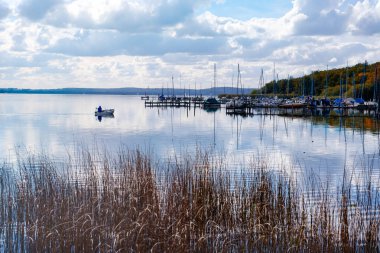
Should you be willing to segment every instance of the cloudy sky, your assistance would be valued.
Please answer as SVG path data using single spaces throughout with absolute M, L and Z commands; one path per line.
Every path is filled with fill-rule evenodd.
M 217 63 L 217 81 L 219 85 L 230 85 L 237 72 L 237 63 L 241 66 L 243 84 L 247 87 L 257 87 L 262 67 L 267 81 L 273 78 L 273 66 L 275 62 L 278 77 L 299 76 L 312 70 L 339 67 L 366 61 L 371 63 L 380 61 L 380 0 L 325 0 L 321 1 L 309 0 L 97 0 L 0 0 L 0 87 L 34 88 L 83 87 L 113 88 L 118 87 L 166 87 L 173 76 L 177 86 L 208 87 L 213 83 L 213 64 Z

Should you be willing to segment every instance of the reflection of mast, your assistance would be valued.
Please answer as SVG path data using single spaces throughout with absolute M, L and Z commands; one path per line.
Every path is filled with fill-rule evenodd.
M 236 116 L 237 127 L 236 125 L 237 129 L 236 135 L 237 143 L 237 151 L 239 147 L 239 127 L 238 120 L 238 116 Z
M 214 110 L 213 128 L 213 138 L 214 148 L 216 145 L 216 127 L 215 129 L 216 123 L 215 125 L 216 118 L 215 120 L 216 115 L 215 117 L 216 112 Z
M 378 146 L 379 151 L 378 149 L 378 153 L 380 156 L 380 133 L 379 129 L 380 131 L 379 126 L 377 119 L 375 122 L 377 131 Z
M 262 144 L 264 132 L 265 120 L 265 116 L 261 115 L 260 117 L 260 121 L 259 128 L 260 126 L 259 130 L 260 134 L 260 140 Z
M 171 121 L 171 129 L 172 143 L 174 143 L 174 132 L 173 121 L 173 117 L 174 111 L 172 107 L 170 111 Z
M 323 117 L 325 118 L 325 146 L 327 146 L 327 130 L 328 128 L 327 117 Z
M 241 117 L 240 126 L 239 123 L 239 115 L 235 115 L 234 117 L 236 117 L 236 148 L 238 151 L 239 147 L 239 140 L 241 133 L 242 123 L 243 117 Z
M 284 123 L 286 135 L 288 138 L 288 128 L 286 120 L 286 117 L 283 117 L 284 121 Z
M 364 123 L 364 117 L 362 117 L 362 125 L 361 129 L 362 143 L 363 155 L 365 155 L 365 138 Z

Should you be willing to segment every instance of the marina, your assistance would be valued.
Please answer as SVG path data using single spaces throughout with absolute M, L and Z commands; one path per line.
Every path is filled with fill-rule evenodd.
M 364 116 L 379 117 L 378 104 L 374 102 L 364 102 L 360 104 L 349 103 L 345 104 L 333 104 L 323 105 L 323 100 L 304 100 L 269 98 L 262 98 L 240 97 L 232 99 L 226 99 L 225 97 L 217 99 L 218 103 L 217 107 L 223 108 L 226 112 L 226 114 L 234 114 L 250 116 L 257 115 L 274 115 L 293 116 L 306 117 L 318 115 L 323 115 L 325 116 L 330 115 L 334 117 L 357 116 L 355 117 Z M 151 100 L 145 100 L 144 103 L 145 107 L 173 107 L 196 108 L 203 108 L 209 106 L 205 103 L 206 99 L 197 97 L 183 97 L 163 99 L 158 97 Z

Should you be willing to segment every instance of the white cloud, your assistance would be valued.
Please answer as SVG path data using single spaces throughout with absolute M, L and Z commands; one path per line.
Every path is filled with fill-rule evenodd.
M 323 1 L 303 0 L 295 0 L 294 3 L 293 11 L 299 14 L 302 18 L 295 22 L 294 27 L 294 34 L 299 35 L 336 35 L 344 33 L 346 30 L 350 14 L 349 10 L 345 11 L 342 8 L 342 1 L 330 0 Z
M 350 27 L 353 33 L 358 34 L 370 35 L 373 34 L 380 33 L 380 1 L 375 2 L 373 1 L 365 0 L 361 2 L 357 2 L 352 9 L 352 14 L 351 18 L 352 22 Z
M 111 1 L 107 0 L 71 0 L 66 2 L 61 0 L 48 0 L 41 6 L 37 4 L 38 0 L 30 0 L 21 4 L 19 8 L 21 15 L 33 20 L 42 19 L 42 22 L 60 27 L 72 27 L 88 29 L 111 29 L 123 32 L 131 32 L 135 33 L 161 31 L 166 27 L 175 25 L 192 16 L 196 7 L 203 1 L 199 0 L 194 1 L 190 0 L 132 0 L 130 1 L 116 0 Z
M 304 0 L 293 0 L 291 9 L 280 18 L 253 18 L 246 20 L 213 14 L 209 8 L 210 4 L 225 4 L 219 0 L 130 0 L 47 0 L 42 2 L 35 0 L 19 0 L 0 4 L 0 65 L 2 76 L 0 86 L 6 86 L 27 83 L 31 85 L 47 87 L 52 85 L 71 86 L 89 85 L 100 88 L 105 83 L 119 87 L 151 82 L 151 87 L 160 86 L 173 74 L 177 75 L 189 73 L 187 78 L 204 84 L 210 82 L 209 72 L 213 62 L 217 62 L 219 79 L 228 84 L 238 62 L 245 67 L 245 82 L 256 86 L 261 66 L 269 73 L 274 61 L 278 70 L 284 75 L 290 74 L 294 76 L 314 68 L 325 68 L 326 64 L 332 67 L 343 66 L 348 61 L 352 64 L 365 60 L 377 62 L 380 49 L 379 41 L 380 13 L 380 0 L 374 0 L 328 0 L 324 1 Z
M 10 9 L 4 4 L 0 2 L 0 20 L 6 17 L 7 17 L 10 12 Z
M 47 13 L 53 9 L 58 5 L 62 3 L 60 0 L 42 0 L 44 1 L 36 0 L 26 0 L 20 4 L 19 9 L 21 14 L 31 20 L 39 20 L 43 18 Z

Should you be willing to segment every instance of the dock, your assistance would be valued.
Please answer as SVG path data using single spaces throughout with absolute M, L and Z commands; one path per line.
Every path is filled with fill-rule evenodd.
M 201 107 L 203 105 L 203 101 L 199 101 L 183 100 L 161 100 L 163 101 L 157 100 L 146 100 L 145 103 L 145 107 L 182 107 L 189 108 L 193 107 L 193 108 L 197 107 Z
M 226 108 L 226 114 L 229 115 L 254 116 L 256 115 L 271 116 L 280 116 L 303 117 L 321 116 L 324 117 L 365 117 L 369 116 L 374 117 L 378 117 L 378 113 L 377 110 L 371 109 L 360 110 L 355 108 L 332 107 L 318 108 L 311 108 L 307 107 L 299 108 L 289 108 L 267 107 L 246 107 L 244 108 Z
M 227 115 L 239 115 L 243 116 L 266 115 L 270 116 L 272 115 L 298 117 L 323 116 L 342 117 L 359 117 L 368 116 L 380 118 L 378 107 L 363 105 L 355 107 L 345 106 L 336 106 L 332 105 L 326 106 L 317 106 L 305 104 L 304 106 L 286 107 L 280 107 L 279 104 L 266 104 L 264 105 L 251 100 L 246 100 L 243 105 L 239 104 L 226 106 L 224 102 L 221 107 L 225 111 Z M 168 108 L 172 107 L 181 108 L 203 108 L 204 101 L 204 97 L 167 97 L 169 98 L 146 100 L 144 102 L 146 108 Z

